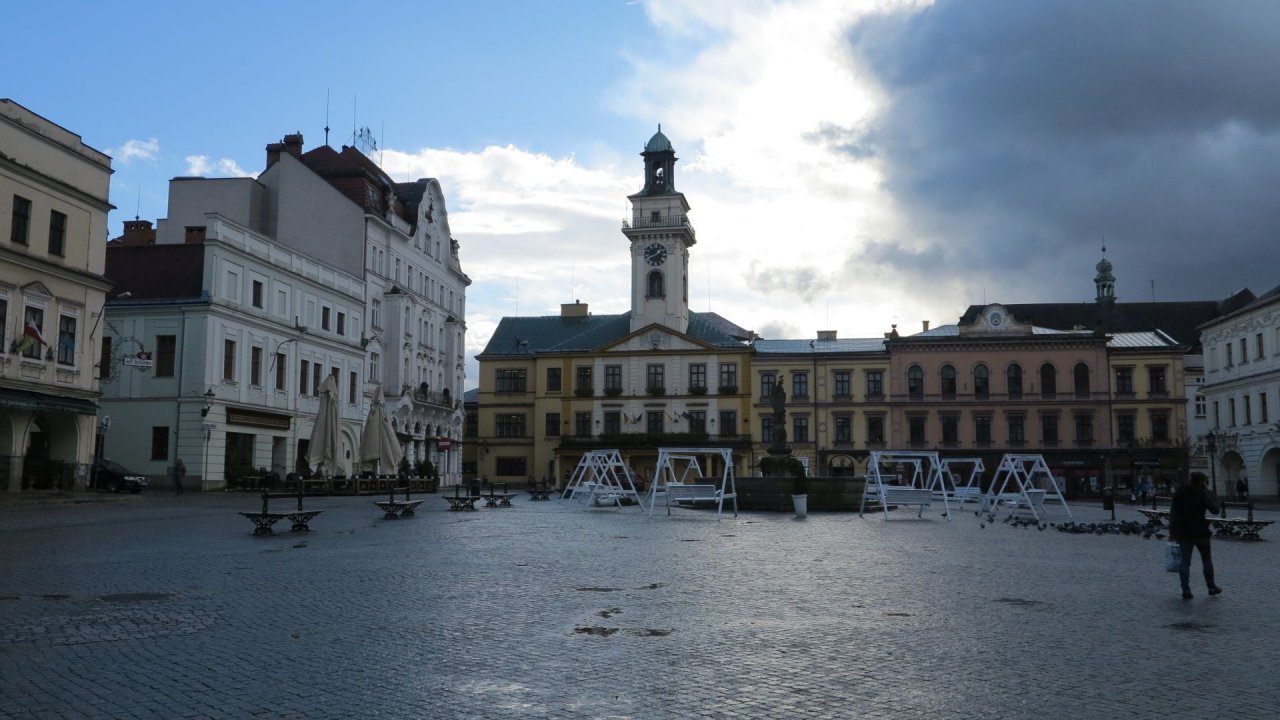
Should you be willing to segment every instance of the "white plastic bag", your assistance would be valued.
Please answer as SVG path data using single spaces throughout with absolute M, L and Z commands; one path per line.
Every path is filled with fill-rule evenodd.
M 1168 542 L 1166 548 L 1164 562 L 1166 572 L 1179 572 L 1181 564 L 1181 549 L 1179 544 L 1175 542 Z

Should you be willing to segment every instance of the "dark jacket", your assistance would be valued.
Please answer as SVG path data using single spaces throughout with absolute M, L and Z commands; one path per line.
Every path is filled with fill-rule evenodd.
M 1218 513 L 1220 509 L 1216 499 L 1206 487 L 1187 484 L 1178 489 L 1174 494 L 1171 502 L 1169 518 L 1169 528 L 1170 538 L 1174 540 L 1187 540 L 1210 537 L 1211 533 L 1210 526 L 1206 518 L 1206 512 Z

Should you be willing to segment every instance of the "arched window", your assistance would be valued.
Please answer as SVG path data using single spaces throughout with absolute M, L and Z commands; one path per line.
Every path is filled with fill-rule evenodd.
M 944 364 L 941 369 L 940 373 L 941 387 L 941 394 L 945 397 L 955 398 L 956 392 L 956 370 L 951 364 Z
M 655 297 L 665 297 L 663 277 L 661 271 L 651 271 L 648 277 L 646 297 L 654 298 Z
M 1020 399 L 1023 392 L 1023 377 L 1022 368 L 1017 363 L 1009 365 L 1006 372 L 1007 378 L 1007 392 L 1010 399 Z
M 979 364 L 974 368 L 973 375 L 973 388 L 975 397 L 984 399 L 989 396 L 990 387 L 989 370 L 985 365 Z
M 1051 399 L 1056 397 L 1056 369 L 1052 363 L 1044 363 L 1040 369 L 1041 387 L 1041 394 L 1042 398 Z
M 917 365 L 913 365 L 908 369 L 907 378 L 908 393 L 911 398 L 917 399 L 922 398 L 924 394 L 923 381 L 923 370 Z
M 1087 364 L 1082 362 L 1077 364 L 1074 369 L 1074 390 L 1076 398 L 1086 398 L 1090 397 L 1090 370 Z

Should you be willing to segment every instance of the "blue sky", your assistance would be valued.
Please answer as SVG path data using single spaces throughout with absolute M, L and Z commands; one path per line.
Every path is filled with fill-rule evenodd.
M 267 144 L 301 130 L 308 149 L 323 142 L 327 106 L 331 145 L 349 143 L 354 124 L 370 128 L 383 146 L 375 158 L 396 179 L 440 178 L 465 271 L 474 279 L 468 294 L 468 347 L 476 353 L 503 315 L 555 314 L 560 303 L 580 299 L 599 314 L 626 311 L 629 255 L 619 225 L 642 174 L 639 151 L 660 122 L 678 151 L 677 186 L 688 196 L 698 237 L 691 264 L 691 303 L 772 338 L 812 337 L 819 328 L 859 337 L 953 322 L 971 302 L 1091 301 L 1095 266 L 1105 243 L 1121 300 L 1219 298 L 1245 286 L 1260 294 L 1280 282 L 1274 263 L 1280 224 L 1273 189 L 1280 186 L 1280 103 L 1274 90 L 1280 61 L 1280 4 L 1258 0 L 1232 2 L 953 0 L 701 0 L 552 2 L 24 3 L 5 10 L 12 32 L 0 50 L 7 77 L 0 93 L 62 125 L 114 157 L 112 236 L 136 212 L 150 221 L 165 215 L 167 183 L 173 176 L 258 174 Z

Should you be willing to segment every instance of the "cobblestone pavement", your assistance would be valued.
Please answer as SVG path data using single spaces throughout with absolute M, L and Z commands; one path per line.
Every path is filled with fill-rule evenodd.
M 307 720 L 350 718 L 1249 718 L 1274 717 L 1280 696 L 1278 525 L 1256 543 L 1214 541 L 1222 596 L 1209 599 L 1196 573 L 1194 601 L 1180 600 L 1175 575 L 1161 571 L 1162 543 L 1133 536 L 1068 534 L 981 521 L 971 512 L 882 515 L 744 515 L 719 521 L 709 512 L 682 510 L 650 519 L 637 508 L 589 508 L 567 501 L 531 502 L 522 494 L 514 507 L 455 513 L 433 495 L 414 518 L 385 521 L 366 497 L 317 497 L 307 502 L 322 510 L 310 533 L 254 537 L 238 510 L 255 510 L 258 500 L 251 494 L 150 494 L 82 504 L 4 504 L 0 514 L 0 718 L 237 718 Z M 1099 520 L 1100 509 L 1076 505 L 1077 520 Z

